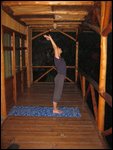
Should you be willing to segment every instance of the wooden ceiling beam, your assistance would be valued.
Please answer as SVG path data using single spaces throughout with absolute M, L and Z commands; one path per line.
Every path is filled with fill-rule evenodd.
M 51 21 L 27 21 L 24 23 L 28 24 L 32 24 L 30 25 L 35 24 L 40 25 L 38 24 L 45 25 L 49 24 L 47 25 L 52 24 L 55 22 Z
M 81 6 L 75 6 L 77 5 L 73 6 L 75 5 L 71 6 L 51 6 L 53 11 L 89 11 L 89 10 L 91 6 L 90 5 L 88 6 L 83 6 L 85 5 Z
M 72 21 L 81 21 L 85 20 L 85 16 L 81 16 L 80 18 L 80 16 L 78 17 L 74 15 L 55 15 L 55 20 L 58 21 L 65 21 L 63 20 L 67 21 L 65 20 Z
M 74 27 L 79 25 L 77 25 L 66 24 L 64 25 L 58 24 L 55 26 L 60 27 L 71 27 L 69 28 Z
M 48 23 L 49 24 L 53 23 L 62 24 L 62 25 L 65 24 L 63 25 L 68 24 L 81 24 L 81 22 L 79 21 L 72 21 L 74 20 L 70 21 L 66 20 L 67 21 L 63 20 L 65 21 L 55 21 L 54 19 L 50 18 L 44 18 L 46 19 L 42 18 L 22 18 L 21 21 L 23 21 L 27 23 L 31 23 L 31 22 L 35 23 L 36 22 L 38 24 L 44 24 Z
M 29 26 L 30 28 L 40 30 L 44 30 L 42 31 L 46 30 L 50 30 L 54 29 L 53 26 L 49 27 L 50 26 L 43 27 L 33 26 Z M 76 27 L 57 27 L 57 30 L 75 30 L 75 28 L 79 28 L 75 26 Z
M 27 18 L 49 18 L 53 19 L 54 17 L 54 15 L 46 15 L 48 14 L 41 15 L 37 14 L 39 15 L 30 15 L 32 14 L 28 15 L 27 14 L 25 15 L 20 15 L 16 16 L 15 14 L 15 17 L 24 18 L 22 19 Z
M 87 23 L 83 23 L 83 25 L 85 25 L 93 30 L 99 34 L 100 34 L 100 28 L 97 26 Z
M 27 22 L 28 21 L 54 21 L 54 19 L 52 18 L 22 18 L 19 20 Z
M 86 15 L 89 13 L 86 11 L 40 11 L 30 10 L 26 12 L 25 10 L 23 11 L 16 11 L 18 10 L 14 11 L 13 15 L 17 15 L 15 16 L 22 15 L 45 15 L 43 14 L 50 15 L 54 14 L 59 15 Z
M 29 6 L 34 5 L 32 6 L 36 5 L 34 6 L 38 5 L 43 6 L 41 5 L 45 6 L 49 6 L 47 5 L 54 6 L 71 6 L 75 5 L 79 6 L 83 5 L 81 6 L 85 5 L 83 6 L 89 6 L 90 4 L 90 6 L 94 5 L 94 1 L 4 1 L 3 0 L 2 5 L 7 6 L 19 6 L 17 5 L 22 6 Z
M 29 27 L 38 28 L 43 28 L 41 29 L 46 28 L 53 28 L 53 25 L 44 25 L 46 26 L 42 25 L 29 25 Z
M 75 32 L 76 31 L 76 27 L 75 29 L 61 29 L 61 31 L 66 32 Z M 45 30 L 49 30 L 47 29 L 42 30 L 44 29 L 40 29 L 32 28 L 32 31 L 35 32 L 39 32 L 39 33 L 44 31 Z M 53 30 L 50 32 L 57 32 L 59 31 Z
M 74 25 L 78 25 L 82 23 L 80 22 L 70 22 L 64 21 L 66 22 L 62 22 L 58 21 L 60 22 L 54 22 L 58 25 L 71 25 L 69 24 Z

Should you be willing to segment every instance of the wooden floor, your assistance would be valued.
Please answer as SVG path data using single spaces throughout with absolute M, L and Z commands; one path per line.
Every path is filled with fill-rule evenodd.
M 86 104 L 83 103 L 81 94 L 78 88 L 73 84 L 68 83 L 64 85 L 64 89 L 61 102 L 58 104 L 61 106 L 78 106 L 80 109 L 82 116 L 81 118 L 69 118 L 47 117 L 8 117 L 5 121 L 2 126 L 2 149 L 6 149 L 11 143 L 15 143 L 19 145 L 19 149 L 108 149 L 108 148 L 105 141 L 98 132 L 94 121 L 90 111 L 89 110 Z M 52 106 L 51 99 L 51 98 L 53 91 L 54 84 L 50 83 L 48 84 L 38 83 L 33 85 L 30 89 L 26 90 L 22 96 L 18 99 L 17 104 L 17 105 L 48 106 Z

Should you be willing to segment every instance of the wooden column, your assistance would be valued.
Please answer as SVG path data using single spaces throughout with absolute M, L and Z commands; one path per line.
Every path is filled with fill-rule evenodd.
M 75 81 L 77 84 L 78 76 L 78 50 L 79 46 L 78 37 L 78 29 L 76 32 L 76 48 L 75 61 Z
M 99 85 L 99 91 L 100 93 L 104 93 L 106 90 L 106 73 L 107 57 L 107 37 L 102 37 L 101 35 L 101 49 L 100 64 L 100 70 Z M 105 102 L 104 98 L 100 95 L 99 94 L 99 98 L 98 111 L 98 129 L 101 131 L 105 130 L 104 129 L 104 125 L 105 109 Z
M 107 58 L 107 37 L 105 37 L 101 36 L 101 46 L 100 61 L 100 70 L 99 85 L 99 91 L 100 93 L 104 93 L 106 90 L 106 74 Z M 98 112 L 98 128 L 101 132 L 102 131 L 104 130 L 104 126 L 105 112 L 105 102 L 104 98 L 100 95 L 99 96 Z M 107 12 L 104 10 L 108 9 L 106 7 L 106 1 L 102 1 L 101 4 L 101 32 L 102 34 L 102 30 L 105 28 L 105 20 L 108 22 L 108 20 L 106 20 L 108 18 L 105 19 L 105 17 L 106 16 L 105 12 Z
M 76 54 L 75 67 L 75 80 L 77 84 L 78 76 L 78 48 L 79 44 L 77 40 L 76 45 Z
M 15 41 L 15 34 L 13 31 L 12 43 L 11 43 L 13 48 L 12 55 L 12 67 L 13 81 L 13 94 L 14 102 L 16 105 L 17 100 L 17 96 L 16 83 L 16 62 L 15 57 L 16 59 L 16 54 Z
M 4 56 L 3 41 L 3 35 L 2 26 L 1 28 L 1 116 L 3 120 L 7 117 L 6 104 L 5 89 L 5 76 L 4 61 Z
M 30 38 L 29 36 L 30 42 L 30 66 L 31 78 L 31 85 L 33 82 L 33 70 L 32 65 L 33 67 L 32 62 L 32 29 L 30 27 Z
M 32 38 L 31 34 L 32 34 L 30 29 L 31 28 L 27 27 L 27 34 L 25 35 L 27 35 L 26 39 L 27 37 L 26 41 L 26 45 L 27 49 L 26 54 L 26 59 L 27 73 L 27 86 L 30 87 L 32 82 L 32 68 L 31 70 L 32 66 Z
M 22 48 L 20 51 L 20 65 L 21 77 L 21 91 L 23 94 L 24 90 L 24 82 L 23 79 L 24 81 L 23 76 L 23 72 L 22 59 L 23 59 L 22 56 Z M 20 47 L 22 47 L 22 36 L 20 39 Z
M 82 76 L 82 87 L 83 99 L 85 101 L 86 92 L 86 88 L 85 83 L 86 83 L 85 78 L 86 77 Z

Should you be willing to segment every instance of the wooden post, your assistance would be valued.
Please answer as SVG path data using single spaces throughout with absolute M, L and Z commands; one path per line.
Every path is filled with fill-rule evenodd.
M 87 89 L 86 92 L 85 96 L 85 100 L 87 100 L 88 95 L 91 89 L 90 86 L 90 84 L 89 84 Z
M 95 93 L 94 86 L 93 88 L 92 84 L 90 84 L 91 93 L 92 99 L 93 108 L 96 122 L 97 122 L 97 105 Z
M 83 92 L 82 90 L 83 96 L 83 100 L 85 101 L 86 90 L 85 87 L 86 87 L 85 84 L 85 78 L 86 77 L 82 76 L 82 88 Z
M 27 49 L 26 52 L 26 60 L 27 74 L 27 87 L 30 87 L 30 81 L 29 83 L 30 79 L 30 73 L 29 68 L 30 70 L 29 65 L 29 42 L 28 39 L 29 35 L 28 31 L 29 33 L 29 28 L 27 27 L 26 40 L 26 45 Z
M 79 46 L 78 37 L 78 28 L 76 31 L 76 48 L 75 61 L 75 81 L 77 84 L 78 76 L 78 50 Z
M 32 55 L 31 57 L 31 45 L 32 47 L 31 43 L 32 39 L 31 38 L 31 33 L 29 27 L 27 27 L 27 34 L 25 35 L 27 35 L 26 39 L 27 37 L 26 42 L 26 48 L 27 46 L 26 57 L 27 55 L 26 59 L 27 73 L 27 86 L 30 87 L 31 85 L 32 80 L 31 77 L 32 72 L 31 71 L 32 66 L 31 63 L 32 60 L 31 59 Z
M 23 79 L 24 81 L 23 76 L 23 72 L 22 59 L 23 59 L 22 56 L 22 48 L 20 51 L 20 64 L 21 76 L 21 91 L 23 94 L 24 90 L 24 82 Z M 20 39 L 20 47 L 22 47 L 22 36 Z
M 76 45 L 76 54 L 75 67 L 75 80 L 77 84 L 78 76 L 78 48 L 79 44 L 77 40 Z
M 16 51 L 15 44 L 15 34 L 13 31 L 12 43 L 11 43 L 13 48 L 12 55 L 12 67 L 13 81 L 13 93 L 14 103 L 16 104 L 17 99 L 17 95 L 16 84 L 16 59 L 15 61 L 16 56 L 15 51 Z
M 107 57 L 107 37 L 105 37 L 101 36 L 101 49 L 100 64 L 100 70 L 99 85 L 99 91 L 100 93 L 104 93 L 106 90 L 106 73 Z M 105 109 L 105 102 L 104 98 L 100 95 L 99 94 L 99 98 L 98 111 L 98 129 L 101 131 L 105 130 L 104 129 L 104 125 Z
M 4 56 L 3 41 L 3 35 L 2 26 L 1 28 L 1 116 L 3 120 L 7 117 L 6 104 L 5 89 L 5 76 L 4 61 Z
M 106 74 L 107 58 L 107 37 L 105 37 L 101 36 L 101 46 L 100 61 L 100 70 L 99 85 L 99 91 L 100 93 L 104 93 L 106 90 Z M 104 98 L 100 95 L 99 96 L 98 112 L 98 129 L 102 132 L 104 129 L 104 125 L 105 109 L 105 102 Z M 101 34 L 102 32 L 105 27 L 102 25 L 104 25 L 105 15 L 105 6 L 106 2 L 104 1 L 102 1 L 101 4 Z
M 30 27 L 30 38 L 29 36 L 30 42 L 30 66 L 31 78 L 31 85 L 33 82 L 33 70 L 32 65 L 33 67 L 32 62 L 32 29 Z

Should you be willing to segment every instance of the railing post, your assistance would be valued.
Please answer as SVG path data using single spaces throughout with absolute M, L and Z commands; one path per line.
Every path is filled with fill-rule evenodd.
M 91 93 L 92 99 L 93 108 L 96 122 L 97 122 L 97 105 L 95 93 L 94 86 L 93 88 L 92 84 L 90 84 Z
M 86 82 L 85 83 L 85 78 L 86 77 L 82 76 L 82 84 L 83 96 L 83 100 L 85 101 L 86 92 L 86 88 L 85 84 Z
M 76 54 L 75 67 L 75 81 L 77 84 L 78 76 L 78 48 L 79 44 L 77 40 L 76 45 Z
M 79 48 L 78 35 L 78 28 L 76 31 L 76 47 L 75 60 L 75 81 L 77 84 L 78 76 L 78 52 Z

